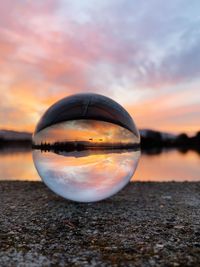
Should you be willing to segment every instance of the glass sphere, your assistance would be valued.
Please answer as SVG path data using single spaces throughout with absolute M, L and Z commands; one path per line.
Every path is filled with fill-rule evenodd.
M 140 157 L 140 138 L 139 133 L 132 119 L 125 109 L 117 103 L 109 98 L 101 95 L 88 93 L 89 94 L 78 94 L 67 97 L 57 102 L 48 109 L 42 117 L 36 127 L 33 137 L 33 158 L 35 166 L 40 176 L 44 182 L 52 191 L 65 198 L 76 201 L 83 202 L 89 202 L 98 201 L 111 196 L 119 191 L 129 182 L 135 171 Z

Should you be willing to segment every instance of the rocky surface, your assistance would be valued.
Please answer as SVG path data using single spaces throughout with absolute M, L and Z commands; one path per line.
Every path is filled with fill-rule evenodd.
M 100 266 L 200 266 L 200 183 L 149 183 L 132 183 L 117 195 L 102 202 L 85 204 L 65 200 L 51 192 L 41 182 L 0 182 L 0 266 Z

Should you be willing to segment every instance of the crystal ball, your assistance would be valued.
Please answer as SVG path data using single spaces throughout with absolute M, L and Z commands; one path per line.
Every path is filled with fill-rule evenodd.
M 38 173 L 46 185 L 54 192 L 67 199 L 80 202 L 92 202 L 102 200 L 111 196 L 118 192 L 129 182 L 135 171 L 140 157 L 140 138 L 139 133 L 135 124 L 128 112 L 120 105 L 108 97 L 97 94 L 88 93 L 84 94 L 78 94 L 67 97 L 53 104 L 43 115 L 37 125 L 32 139 L 33 155 L 33 160 Z

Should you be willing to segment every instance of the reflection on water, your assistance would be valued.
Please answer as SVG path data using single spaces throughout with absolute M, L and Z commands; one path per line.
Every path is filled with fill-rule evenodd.
M 200 181 L 200 155 L 193 151 L 189 151 L 186 153 L 182 153 L 176 150 L 171 150 L 158 154 L 152 155 L 142 154 L 140 160 L 139 165 L 132 179 L 134 181 L 173 181 L 171 180 L 178 181 Z M 32 159 L 32 154 L 31 150 L 15 150 L 17 151 L 9 150 L 0 150 L 0 180 L 41 180 L 37 173 L 34 167 Z
M 36 181 L 41 179 L 38 176 L 37 172 L 34 167 L 32 157 L 32 153 L 30 147 L 29 149 L 21 148 L 17 148 L 13 149 L 9 148 L 9 149 L 0 150 L 0 180 L 25 180 Z
M 133 180 L 146 181 L 200 181 L 200 156 L 197 152 L 193 151 L 188 151 L 184 153 L 177 150 L 168 150 L 158 154 L 151 155 L 146 154 L 142 154 L 138 168 L 135 173 Z

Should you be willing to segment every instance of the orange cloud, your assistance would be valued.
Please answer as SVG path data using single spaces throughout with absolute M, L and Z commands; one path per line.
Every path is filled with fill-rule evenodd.
M 199 113 L 200 115 L 200 106 L 197 99 L 195 94 L 192 98 L 191 93 L 188 89 L 187 91 L 181 92 L 164 94 L 163 96 L 156 96 L 153 98 L 142 101 L 131 106 L 127 106 L 127 109 L 133 117 L 140 128 L 151 128 L 164 131 L 177 133 L 184 132 L 190 133 L 192 134 L 199 130 L 200 120 Z M 195 89 L 194 92 L 198 93 L 198 89 Z

